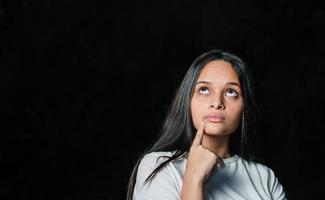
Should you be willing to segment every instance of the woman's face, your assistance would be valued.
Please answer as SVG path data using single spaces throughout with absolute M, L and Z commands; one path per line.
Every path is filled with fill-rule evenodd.
M 195 85 L 191 102 L 191 108 L 192 120 L 195 128 L 198 129 L 200 123 L 204 121 L 205 127 L 205 133 L 209 135 L 213 135 L 217 136 L 228 135 L 234 132 L 240 123 L 243 109 L 243 100 L 241 88 L 237 75 L 230 64 L 222 60 L 215 60 L 217 61 L 212 61 L 205 65 L 201 72 Z

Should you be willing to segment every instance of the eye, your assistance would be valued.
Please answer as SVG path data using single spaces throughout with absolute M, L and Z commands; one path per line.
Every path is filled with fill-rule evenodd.
M 238 94 L 235 90 L 231 89 L 230 89 L 226 91 L 226 94 L 227 96 L 236 97 L 238 96 Z
M 207 87 L 200 87 L 198 91 L 200 92 L 198 93 L 205 94 L 209 94 L 209 91 Z

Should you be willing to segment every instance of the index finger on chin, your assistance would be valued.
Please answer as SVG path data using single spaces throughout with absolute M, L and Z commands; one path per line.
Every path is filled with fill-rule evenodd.
M 199 146 L 197 145 L 201 145 L 204 132 L 204 130 L 205 126 L 203 122 L 202 122 L 199 127 L 196 133 L 196 135 L 193 141 L 192 145 Z

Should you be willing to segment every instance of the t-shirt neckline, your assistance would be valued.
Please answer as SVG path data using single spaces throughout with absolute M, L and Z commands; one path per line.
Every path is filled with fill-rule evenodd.
M 240 157 L 236 154 L 235 154 L 231 157 L 223 159 L 224 164 L 229 164 L 238 160 L 239 158 Z

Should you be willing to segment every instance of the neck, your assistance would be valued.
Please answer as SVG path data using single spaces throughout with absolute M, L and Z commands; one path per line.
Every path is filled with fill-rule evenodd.
M 232 156 L 229 147 L 229 140 L 230 136 L 215 136 L 204 134 L 202 141 L 202 145 L 206 148 L 213 152 L 223 159 L 228 158 Z

